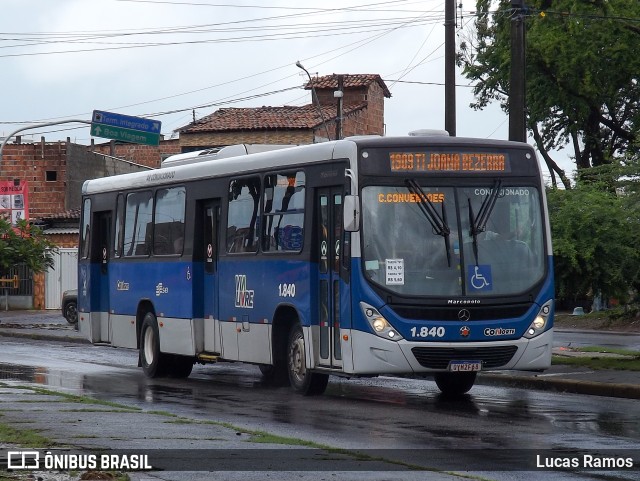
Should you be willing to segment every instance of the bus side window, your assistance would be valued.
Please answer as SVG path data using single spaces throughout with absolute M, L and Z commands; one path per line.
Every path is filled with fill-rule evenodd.
M 155 255 L 181 255 L 183 250 L 184 240 L 184 228 L 186 197 L 186 191 L 184 187 L 175 187 L 177 188 L 159 189 L 156 194 L 153 241 Z
M 80 253 L 82 258 L 86 259 L 89 255 L 90 239 L 90 231 L 91 209 L 91 203 L 90 199 L 85 199 L 83 206 L 82 220 L 83 222 L 81 230 L 81 234 L 82 236 Z
M 122 245 L 124 229 L 124 199 L 122 194 L 118 194 L 116 202 L 116 218 L 114 235 L 113 248 L 114 257 L 121 257 L 122 253 Z
M 127 195 L 124 236 L 124 246 L 123 250 L 125 256 L 145 256 L 149 254 L 151 249 L 153 199 L 151 191 L 131 193 Z
M 265 176 L 264 209 L 262 227 L 262 248 L 264 252 L 274 251 L 287 252 L 300 252 L 303 246 L 305 194 L 305 175 L 303 171 L 283 174 Z
M 227 253 L 257 252 L 258 246 L 257 220 L 259 214 L 260 192 L 260 181 L 258 177 L 251 177 L 242 179 L 232 180 L 230 183 L 228 199 Z

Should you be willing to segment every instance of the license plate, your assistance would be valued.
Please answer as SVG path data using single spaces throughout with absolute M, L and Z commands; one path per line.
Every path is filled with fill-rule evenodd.
M 462 372 L 466 372 L 481 371 L 482 367 L 481 361 L 450 361 L 448 368 L 449 371 Z

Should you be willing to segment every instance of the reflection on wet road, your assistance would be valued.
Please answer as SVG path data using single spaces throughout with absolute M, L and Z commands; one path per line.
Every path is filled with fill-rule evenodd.
M 147 380 L 137 366 L 137 352 L 98 346 L 73 346 L 0 340 L 0 378 L 32 382 L 64 389 L 74 393 L 141 407 L 147 410 L 162 410 L 194 419 L 210 420 L 344 448 L 395 449 L 562 449 L 579 450 L 638 449 L 640 438 L 640 408 L 637 401 L 476 385 L 468 395 L 454 400 L 444 397 L 430 380 L 383 377 L 371 379 L 349 380 L 332 377 L 326 394 L 319 397 L 302 397 L 285 388 L 274 388 L 264 384 L 257 367 L 234 363 L 196 367 L 188 380 Z

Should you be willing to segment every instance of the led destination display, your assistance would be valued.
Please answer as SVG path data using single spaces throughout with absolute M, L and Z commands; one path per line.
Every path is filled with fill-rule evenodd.
M 509 159 L 506 153 L 488 152 L 389 152 L 390 172 L 506 172 L 510 172 Z

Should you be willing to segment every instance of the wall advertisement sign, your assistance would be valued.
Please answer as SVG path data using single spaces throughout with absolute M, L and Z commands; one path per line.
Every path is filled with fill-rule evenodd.
M 29 219 L 28 210 L 28 187 L 26 181 L 15 181 L 0 181 L 0 217 L 9 221 L 12 225 L 16 225 L 17 221 L 24 219 Z

